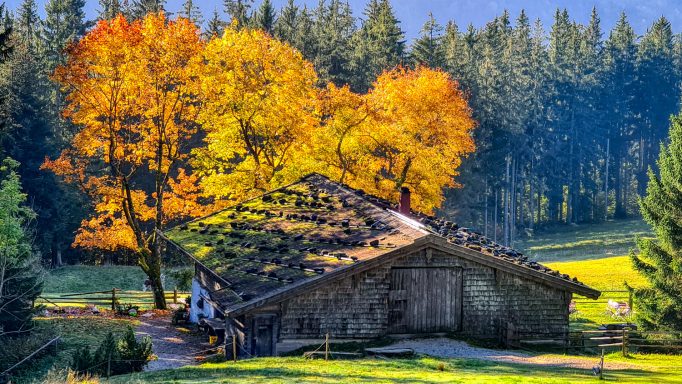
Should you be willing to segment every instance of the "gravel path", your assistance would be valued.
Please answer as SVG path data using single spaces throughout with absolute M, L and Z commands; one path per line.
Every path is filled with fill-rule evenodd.
M 140 317 L 140 323 L 136 330 L 137 336 L 150 336 L 152 339 L 154 353 L 159 359 L 151 361 L 145 369 L 145 371 L 151 371 L 177 368 L 188 365 L 195 365 L 201 363 L 196 358 L 200 351 L 210 348 L 210 346 L 203 336 L 194 332 L 190 332 L 182 327 L 176 327 L 172 325 L 168 316 L 155 316 L 150 318 Z
M 524 364 L 554 367 L 559 367 L 583 369 L 590 369 L 598 363 L 598 358 L 591 358 L 556 355 L 534 355 L 515 351 L 497 350 L 475 347 L 461 341 L 444 338 L 431 338 L 427 339 L 411 339 L 398 341 L 390 346 L 394 348 L 412 348 L 416 353 L 445 358 L 467 358 L 498 362 Z M 627 363 L 617 363 L 605 361 L 605 369 L 634 369 L 641 368 L 636 365 Z

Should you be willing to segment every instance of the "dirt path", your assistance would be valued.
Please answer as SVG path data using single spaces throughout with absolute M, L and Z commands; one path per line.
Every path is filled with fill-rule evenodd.
M 598 359 L 585 357 L 556 355 L 534 355 L 521 352 L 481 348 L 472 346 L 462 341 L 443 338 L 433 338 L 429 339 L 411 339 L 398 341 L 390 346 L 397 348 L 412 348 L 416 353 L 445 358 L 467 358 L 498 362 L 535 365 L 554 367 L 585 369 L 590 369 L 597 364 Z M 605 368 L 610 370 L 637 369 L 642 368 L 634 364 L 605 361 Z
M 186 328 L 172 326 L 168 316 L 155 316 L 150 318 L 140 317 L 140 323 L 136 330 L 137 336 L 150 336 L 152 339 L 154 353 L 159 359 L 151 361 L 145 369 L 147 371 L 177 368 L 188 365 L 195 365 L 201 363 L 196 358 L 201 351 L 206 350 L 210 348 L 205 336 L 190 331 Z

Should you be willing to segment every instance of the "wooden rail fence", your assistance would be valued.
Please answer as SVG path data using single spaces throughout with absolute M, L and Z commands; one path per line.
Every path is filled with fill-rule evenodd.
M 43 294 L 38 297 L 37 304 L 41 304 L 54 306 L 58 308 L 65 307 L 83 306 L 92 305 L 109 308 L 115 310 L 117 305 L 127 304 L 142 307 L 154 307 L 154 293 L 150 291 L 126 291 L 114 288 L 110 290 L 63 294 Z M 175 289 L 172 291 L 165 291 L 165 297 L 168 302 L 175 304 L 184 303 L 184 299 L 191 294 Z
M 674 353 L 682 352 L 682 332 L 642 331 L 625 328 L 612 330 L 593 330 L 570 332 L 561 335 L 555 334 L 523 334 L 509 339 L 509 347 L 526 348 L 561 349 L 565 351 L 574 350 L 586 352 L 597 352 L 602 349 L 620 351 L 626 357 L 631 351 Z

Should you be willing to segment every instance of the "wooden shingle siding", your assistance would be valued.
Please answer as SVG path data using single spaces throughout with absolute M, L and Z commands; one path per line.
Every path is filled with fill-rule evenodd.
M 328 332 L 335 338 L 374 338 L 390 333 L 444 331 L 456 332 L 481 338 L 499 338 L 503 329 L 511 322 L 522 335 L 531 333 L 540 336 L 546 333 L 559 334 L 568 331 L 568 304 L 571 294 L 561 290 L 466 260 L 453 254 L 427 249 L 404 256 L 365 272 L 337 281 L 290 299 L 282 306 L 280 335 L 282 339 L 307 338 L 321 338 Z M 392 308 L 388 303 L 402 293 L 391 293 L 392 279 L 396 276 L 407 276 L 392 272 L 399 268 L 410 272 L 410 278 L 417 277 L 411 271 L 419 268 L 457 271 L 454 280 L 461 279 L 461 292 L 447 284 L 443 285 L 448 279 L 441 276 L 435 279 L 432 286 L 413 287 L 413 293 L 424 300 L 424 304 L 416 308 L 423 314 L 412 313 L 411 327 L 406 327 L 404 314 L 399 314 L 400 308 Z M 451 304 L 450 310 L 441 310 Z M 449 329 L 444 329 L 443 324 L 448 324 Z M 444 316 L 456 317 L 446 320 Z M 457 302 L 461 293 L 461 304 Z M 447 300 L 443 295 L 451 295 Z

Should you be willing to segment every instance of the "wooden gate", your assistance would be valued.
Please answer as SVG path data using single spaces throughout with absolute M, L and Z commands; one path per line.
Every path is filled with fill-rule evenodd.
M 412 333 L 453 332 L 461 329 L 462 307 L 462 269 L 453 267 L 392 268 L 391 285 L 389 296 L 389 333 Z

